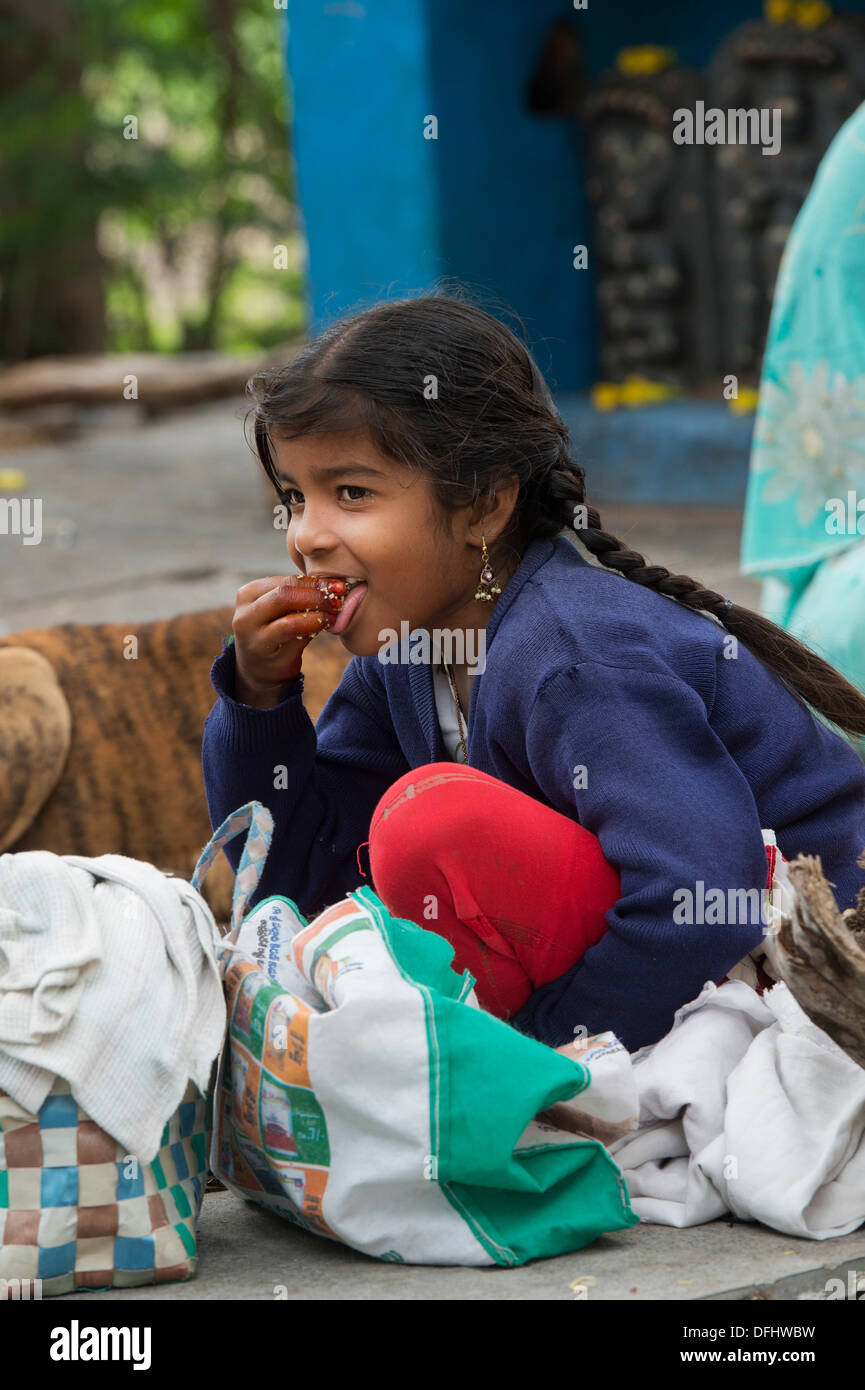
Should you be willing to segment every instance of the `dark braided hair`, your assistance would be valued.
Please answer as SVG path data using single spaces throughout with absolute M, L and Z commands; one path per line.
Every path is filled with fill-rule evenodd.
M 381 303 L 340 319 L 310 342 L 286 365 L 258 373 L 246 387 L 253 400 L 254 449 L 280 497 L 284 492 L 270 438 L 366 428 L 380 452 L 427 476 L 446 522 L 448 513 L 493 492 L 497 484 L 516 476 L 519 482 L 517 501 L 506 529 L 488 549 L 493 567 L 507 555 L 518 562 L 526 546 L 536 539 L 554 538 L 569 528 L 599 563 L 698 612 L 710 614 L 776 674 L 798 701 L 850 735 L 865 735 L 865 697 L 825 660 L 782 628 L 691 578 L 651 564 L 602 526 L 600 515 L 586 500 L 584 471 L 571 455 L 568 432 L 532 355 L 511 329 L 476 303 L 459 284 L 414 298 Z

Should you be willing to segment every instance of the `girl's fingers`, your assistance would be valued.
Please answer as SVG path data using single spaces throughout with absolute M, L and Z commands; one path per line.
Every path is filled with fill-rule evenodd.
M 295 576 L 282 575 L 272 576 L 251 581 L 241 587 L 237 592 L 237 602 L 247 604 L 251 603 L 262 595 L 275 588 L 288 579 Z
M 299 575 L 287 575 L 283 574 L 259 579 L 250 582 L 240 588 L 237 593 L 237 603 L 247 605 L 252 603 L 262 596 L 285 585 L 290 585 L 319 592 L 317 580 L 313 576 Z
M 257 624 L 271 621 L 294 612 L 310 610 L 336 614 L 339 610 L 341 604 L 328 597 L 315 584 L 305 583 L 298 584 L 291 579 L 284 579 L 274 588 L 264 593 L 250 605 L 253 612 L 253 621 Z
M 266 652 L 273 652 L 286 645 L 293 645 L 298 638 L 310 638 L 327 629 L 333 622 L 335 614 L 313 613 L 293 614 L 280 618 L 270 623 L 262 630 L 261 639 Z
M 331 591 L 340 597 L 331 597 L 325 591 L 326 581 L 296 574 L 292 576 L 271 576 L 245 586 L 238 591 L 238 603 L 233 624 L 238 670 L 249 684 L 276 684 L 292 678 L 300 669 L 302 653 L 318 633 L 331 626 L 341 608 L 345 590 L 345 581 L 331 580 Z

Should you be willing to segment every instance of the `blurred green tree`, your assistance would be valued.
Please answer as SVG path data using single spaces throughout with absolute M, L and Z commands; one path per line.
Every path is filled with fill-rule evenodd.
M 286 138 L 287 92 L 282 63 L 283 13 L 254 0 L 42 0 L 0 0 L 0 359 L 8 361 L 55 353 L 110 350 L 256 350 L 303 334 L 302 249 L 293 207 L 293 176 Z

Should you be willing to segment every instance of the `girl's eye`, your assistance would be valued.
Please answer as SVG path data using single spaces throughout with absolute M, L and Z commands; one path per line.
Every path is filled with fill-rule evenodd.
M 290 507 L 302 505 L 300 501 L 291 501 L 292 494 L 296 494 L 300 499 L 302 496 L 298 489 L 287 487 L 281 490 L 280 495 L 284 505 Z M 358 485 L 341 485 L 337 491 L 353 491 L 364 495 L 360 497 L 353 497 L 345 500 L 356 502 L 363 501 L 365 496 L 372 496 L 372 492 Z

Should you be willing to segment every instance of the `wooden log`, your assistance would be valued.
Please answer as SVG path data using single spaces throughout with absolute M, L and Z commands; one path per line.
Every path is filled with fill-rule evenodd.
M 789 876 L 795 894 L 790 916 L 783 919 L 775 937 L 776 957 L 781 976 L 809 1018 L 865 1069 L 865 890 L 860 891 L 856 907 L 840 914 L 818 856 L 800 855 L 789 864 Z M 859 865 L 865 867 L 865 855 Z
M 135 377 L 133 400 L 149 411 L 162 410 L 244 392 L 246 382 L 261 366 L 285 363 L 300 350 L 298 345 L 286 345 L 277 351 L 246 358 L 236 358 L 216 352 L 171 355 L 155 353 L 104 355 L 75 355 L 36 359 L 0 369 L 0 407 L 12 410 L 71 403 L 85 406 L 123 404 L 130 389 L 129 379 Z

